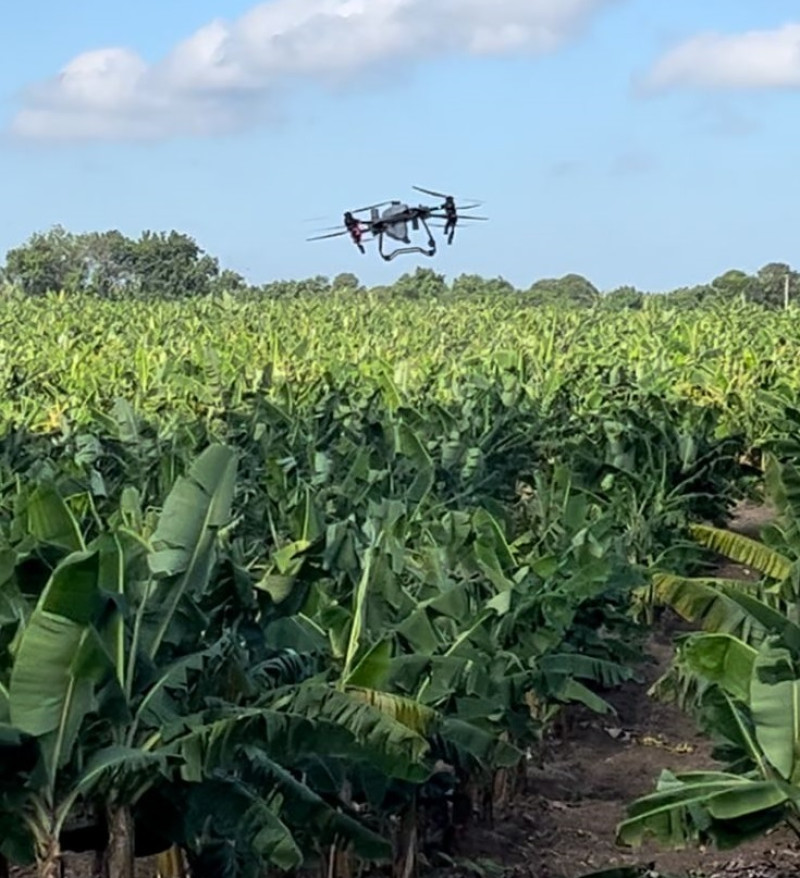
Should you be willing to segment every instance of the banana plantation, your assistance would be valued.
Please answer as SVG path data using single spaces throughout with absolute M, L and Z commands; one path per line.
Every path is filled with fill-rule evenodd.
M 452 863 L 461 839 L 532 785 L 531 767 L 544 765 L 546 745 L 572 710 L 614 721 L 613 693 L 640 675 L 649 630 L 666 611 L 684 620 L 672 663 L 652 695 L 674 701 L 714 744 L 716 767 L 680 773 L 665 766 L 619 824 L 619 846 L 709 844 L 728 850 L 779 825 L 800 836 L 800 338 L 795 314 L 741 304 L 677 311 L 660 302 L 628 313 L 526 306 L 509 296 L 403 301 L 345 292 L 309 299 L 262 300 L 223 295 L 183 302 L 121 302 L 53 296 L 0 303 L 0 765 L 0 875 L 70 876 L 78 855 L 101 876 L 311 876 L 412 878 Z M 728 526 L 737 501 L 765 497 L 776 513 L 759 538 L 733 533 Z M 755 571 L 747 581 L 715 575 L 720 555 Z

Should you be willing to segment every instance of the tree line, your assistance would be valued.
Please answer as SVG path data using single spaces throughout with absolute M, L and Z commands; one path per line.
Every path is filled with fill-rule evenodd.
M 6 291 L 13 290 L 32 297 L 55 292 L 89 294 L 108 299 L 148 298 L 177 299 L 223 293 L 287 297 L 322 295 L 343 289 L 364 290 L 357 276 L 348 272 L 332 278 L 319 276 L 296 280 L 279 280 L 261 285 L 249 284 L 240 273 L 221 268 L 218 259 L 206 253 L 191 236 L 174 230 L 167 232 L 144 231 L 137 240 L 116 230 L 74 234 L 57 225 L 46 232 L 34 233 L 26 242 L 7 252 L 4 266 L 0 267 L 0 283 Z M 464 273 L 448 284 L 444 275 L 425 267 L 402 275 L 392 285 L 372 288 L 371 293 L 412 298 L 513 294 L 530 305 L 563 305 L 606 308 L 615 310 L 640 309 L 649 300 L 667 300 L 671 306 L 691 308 L 718 302 L 745 301 L 780 309 L 800 298 L 800 274 L 787 264 L 774 262 L 751 274 L 734 268 L 707 283 L 660 293 L 644 292 L 630 285 L 603 292 L 579 273 L 537 280 L 527 289 L 518 289 L 503 277 L 488 278 Z

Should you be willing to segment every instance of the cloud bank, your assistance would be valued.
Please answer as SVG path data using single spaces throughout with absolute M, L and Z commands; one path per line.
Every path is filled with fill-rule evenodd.
M 641 84 L 644 92 L 658 92 L 676 88 L 699 88 L 713 90 L 800 89 L 800 23 L 788 23 L 779 28 L 770 30 L 754 30 L 738 34 L 705 33 L 697 35 L 677 45 L 657 60 Z
M 594 14 L 620 0 L 272 0 L 260 3 L 234 21 L 213 20 L 174 47 L 167 56 L 151 65 L 129 47 L 109 47 L 83 53 L 69 62 L 56 77 L 29 87 L 23 95 L 23 106 L 12 121 L 12 133 L 25 138 L 52 140 L 139 140 L 232 133 L 260 122 L 290 86 L 303 82 L 324 85 L 344 85 L 393 62 L 413 62 L 450 55 L 486 56 L 520 52 L 539 54 L 551 52 L 579 33 Z

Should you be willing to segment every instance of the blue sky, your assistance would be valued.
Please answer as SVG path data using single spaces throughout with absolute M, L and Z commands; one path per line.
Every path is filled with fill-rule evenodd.
M 203 248 L 254 282 L 353 271 L 366 283 L 382 283 L 424 264 L 453 277 L 464 271 L 503 276 L 522 288 L 541 277 L 581 272 L 604 290 L 626 283 L 654 291 L 702 282 L 733 266 L 753 271 L 770 260 L 796 263 L 795 184 L 800 137 L 800 11 L 795 0 L 267 0 L 194 0 L 190 3 L 27 0 L 4 10 L 8 40 L 0 57 L 0 159 L 3 171 L 0 253 L 58 222 L 74 232 L 117 228 L 128 234 L 175 228 L 193 235 Z M 343 210 L 390 198 L 416 199 L 412 183 L 482 200 L 490 221 L 459 230 L 452 248 L 442 244 L 434 260 L 411 255 L 384 264 L 372 249 L 364 258 L 344 239 L 305 243 L 318 225 L 336 224 Z

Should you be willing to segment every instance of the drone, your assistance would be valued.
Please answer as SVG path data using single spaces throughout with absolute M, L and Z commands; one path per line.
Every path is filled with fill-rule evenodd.
M 439 206 L 411 206 L 398 200 L 387 201 L 350 211 L 346 211 L 343 216 L 343 224 L 323 231 L 327 232 L 307 239 L 313 241 L 348 235 L 362 254 L 366 252 L 364 245 L 366 234 L 372 234 L 372 240 L 377 238 L 379 254 L 386 262 L 401 254 L 420 253 L 431 258 L 436 252 L 436 242 L 429 224 L 430 220 L 443 220 L 443 223 L 431 222 L 434 227 L 443 227 L 448 245 L 452 245 L 457 223 L 462 220 L 487 220 L 487 217 L 458 213 L 480 206 L 480 202 L 457 207 L 454 197 L 413 185 L 415 190 L 443 200 Z M 421 224 L 428 236 L 427 247 L 412 245 L 409 233 L 409 223 L 412 231 L 418 231 Z M 405 245 L 388 253 L 384 251 L 384 238 L 389 238 Z M 358 219 L 357 214 L 369 213 L 369 219 Z

